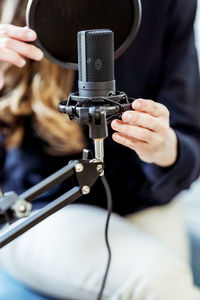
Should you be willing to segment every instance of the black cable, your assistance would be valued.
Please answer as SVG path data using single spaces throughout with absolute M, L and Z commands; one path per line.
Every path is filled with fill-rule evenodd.
M 107 200 L 107 207 L 108 213 L 106 221 L 105 232 L 105 240 L 108 252 L 108 260 L 102 284 L 97 300 L 101 300 L 103 295 L 103 292 L 105 287 L 108 274 L 111 262 L 111 250 L 108 237 L 108 233 L 110 217 L 112 212 L 112 197 L 110 188 L 105 176 L 104 174 L 103 176 L 101 176 L 102 183 L 103 183 L 106 194 Z

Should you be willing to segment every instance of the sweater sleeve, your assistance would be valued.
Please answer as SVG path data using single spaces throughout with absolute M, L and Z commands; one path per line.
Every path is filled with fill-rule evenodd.
M 142 167 L 147 179 L 147 183 L 144 188 L 155 202 L 167 203 L 182 190 L 189 188 L 191 184 L 200 174 L 200 84 L 198 62 L 194 38 L 194 22 L 196 11 L 196 0 L 175 0 L 171 6 L 169 12 L 169 19 L 165 34 L 165 42 L 163 54 L 162 84 L 156 101 L 164 104 L 169 109 L 171 117 L 171 126 L 176 132 L 178 139 L 178 157 L 176 163 L 172 166 L 168 168 L 162 168 L 155 165 L 142 163 Z

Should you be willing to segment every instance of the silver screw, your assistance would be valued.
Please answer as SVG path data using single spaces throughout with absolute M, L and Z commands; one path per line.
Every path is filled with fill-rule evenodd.
M 85 196 L 86 195 L 90 193 L 90 189 L 89 186 L 83 186 L 82 188 L 82 192 Z
M 26 207 L 24 204 L 19 205 L 19 208 L 18 208 L 21 213 L 25 213 L 27 208 Z
M 23 199 L 19 199 L 13 206 L 14 207 L 12 207 L 14 211 L 17 218 L 21 218 L 29 216 L 31 211 L 32 205 L 32 204 Z
M 84 168 L 82 164 L 81 163 L 77 163 L 75 167 L 76 172 L 78 173 L 82 172 Z

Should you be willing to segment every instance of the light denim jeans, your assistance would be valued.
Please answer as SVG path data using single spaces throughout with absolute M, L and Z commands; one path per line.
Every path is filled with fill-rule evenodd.
M 107 254 L 104 239 L 104 228 L 107 212 L 101 208 L 76 204 L 68 206 L 41 223 L 0 251 L 0 262 L 12 276 L 21 281 L 35 291 L 49 297 L 65 299 L 96 300 L 104 273 L 107 260 Z M 200 293 L 193 284 L 192 274 L 189 266 L 188 245 L 180 208 L 179 200 L 174 200 L 170 204 L 160 207 L 155 207 L 124 218 L 113 214 L 111 221 L 109 234 L 112 251 L 112 263 L 103 299 L 120 300 L 200 300 Z M 16 300 L 15 294 L 11 299 L 5 295 L 3 300 Z M 26 299 L 33 300 L 28 296 Z
M 2 269 L 0 269 L 0 299 L 3 300 L 53 300 L 55 299 L 43 296 L 31 290 L 26 286 L 16 280 L 12 277 L 6 272 Z

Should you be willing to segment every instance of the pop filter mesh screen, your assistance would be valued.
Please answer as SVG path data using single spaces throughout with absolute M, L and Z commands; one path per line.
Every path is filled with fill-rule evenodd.
M 119 48 L 127 38 L 131 30 L 133 23 L 133 19 L 134 9 L 132 1 L 118 0 L 113 1 L 105 0 L 42 0 L 37 2 L 35 9 L 34 22 L 34 28 L 38 34 L 38 37 L 43 47 L 57 59 L 65 62 L 68 61 L 72 63 L 77 63 L 78 60 L 77 55 L 77 33 L 82 30 L 106 28 L 111 29 L 115 35 L 115 49 Z

